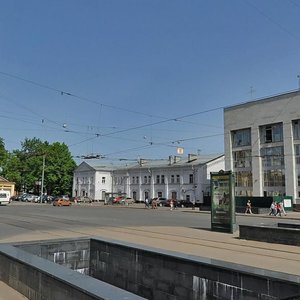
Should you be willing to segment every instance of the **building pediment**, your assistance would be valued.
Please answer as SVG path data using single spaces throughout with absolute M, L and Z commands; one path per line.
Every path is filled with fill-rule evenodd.
M 75 172 L 80 172 L 91 171 L 95 171 L 95 168 L 94 168 L 85 162 L 82 162 L 75 170 Z

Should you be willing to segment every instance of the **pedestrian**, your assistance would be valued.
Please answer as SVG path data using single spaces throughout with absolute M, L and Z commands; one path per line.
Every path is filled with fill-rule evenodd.
M 145 200 L 145 208 L 149 209 L 149 200 L 147 197 Z
M 248 200 L 246 206 L 245 214 L 250 213 L 248 214 L 252 214 L 251 203 L 251 202 L 252 201 Z
M 190 203 L 192 203 L 192 210 L 195 210 L 195 200 L 194 200 Z
M 281 211 L 286 217 L 287 214 L 284 207 L 284 202 L 282 201 L 281 203 L 280 201 Z
M 174 202 L 172 198 L 170 201 L 170 210 L 173 210 L 174 206 Z
M 277 216 L 278 213 L 281 218 L 281 205 L 278 201 L 278 203 L 276 203 L 276 212 L 275 216 Z
M 153 199 L 152 200 L 151 204 L 152 208 L 153 209 L 157 209 L 157 202 L 155 198 Z
M 275 217 L 276 213 L 276 205 L 274 200 L 271 204 L 270 209 L 269 215 L 274 215 Z

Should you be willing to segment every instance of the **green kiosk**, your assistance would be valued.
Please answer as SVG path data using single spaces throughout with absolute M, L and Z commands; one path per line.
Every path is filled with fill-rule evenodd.
M 237 230 L 235 211 L 235 206 L 234 183 L 234 179 L 233 175 L 231 171 L 224 171 L 222 170 L 218 172 L 210 172 L 211 180 L 211 230 L 214 231 L 232 233 Z

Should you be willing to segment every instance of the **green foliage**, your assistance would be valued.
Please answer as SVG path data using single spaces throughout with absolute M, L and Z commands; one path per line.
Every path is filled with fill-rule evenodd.
M 16 182 L 16 192 L 32 192 L 36 194 L 40 193 L 43 169 L 44 169 L 44 187 L 43 192 L 52 195 L 68 194 L 71 195 L 73 179 L 73 172 L 76 166 L 76 164 L 72 157 L 67 145 L 56 142 L 50 145 L 48 142 L 43 142 L 39 139 L 35 138 L 31 139 L 26 139 L 21 144 L 21 150 L 15 150 L 11 153 L 4 152 L 5 159 L 1 160 L 1 138 L 0 141 L 0 164 L 3 170 L 2 175 L 10 181 Z

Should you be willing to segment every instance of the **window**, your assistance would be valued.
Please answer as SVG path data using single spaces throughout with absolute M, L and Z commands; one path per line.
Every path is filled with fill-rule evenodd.
M 139 184 L 139 177 L 136 177 L 136 184 Z
M 176 183 L 180 183 L 180 175 L 176 175 Z
M 144 184 L 147 184 L 147 176 L 144 176 Z
M 278 167 L 284 166 L 284 150 L 283 146 L 278 146 L 280 147 L 274 147 L 262 148 L 261 151 L 262 163 L 264 167 Z
M 148 183 L 151 183 L 151 176 L 149 174 L 148 179 Z
M 234 168 L 242 168 L 251 167 L 252 159 L 251 154 L 252 156 L 252 154 L 251 150 L 244 150 L 242 151 L 234 151 L 233 154 Z
M 277 170 L 265 170 L 264 173 L 264 186 L 267 187 L 272 187 L 277 186 L 275 187 L 282 186 L 280 187 L 285 186 L 285 177 L 284 170 L 279 169 Z
M 163 175 L 161 175 L 161 183 L 164 184 L 165 182 L 165 176 Z
M 171 175 L 171 183 L 175 183 L 175 176 L 173 175 Z
M 157 196 L 161 198 L 162 196 L 162 192 L 159 192 L 158 191 Z
M 294 121 L 293 124 L 293 136 L 295 140 L 300 140 L 300 120 L 296 120 L 298 121 Z
M 186 201 L 189 202 L 190 202 L 190 195 L 186 195 Z
M 102 177 L 102 183 L 105 184 L 106 178 L 104 177 Z
M 242 130 L 233 131 L 232 134 L 232 146 L 233 148 L 247 146 L 251 146 L 251 130 L 249 129 L 240 129 Z
M 189 174 L 189 183 L 192 184 L 194 183 L 194 174 Z
M 146 191 L 144 193 L 144 197 L 145 201 L 147 199 L 149 199 L 149 193 L 150 192 Z
M 300 144 L 296 144 L 298 145 L 295 145 L 295 154 L 296 164 L 299 165 L 300 165 Z
M 236 172 L 235 175 L 236 186 L 239 187 L 251 187 L 253 186 L 252 179 L 252 173 L 248 171 L 239 171 L 241 172 Z
M 132 184 L 135 184 L 135 177 L 133 175 L 132 180 Z
M 282 142 L 283 140 L 283 127 L 281 123 L 277 124 L 262 126 L 261 129 L 261 139 L 262 143 L 269 143 Z
M 156 178 L 156 183 L 159 184 L 160 182 L 160 175 L 157 175 Z

